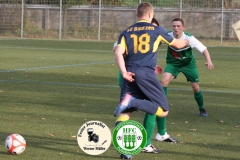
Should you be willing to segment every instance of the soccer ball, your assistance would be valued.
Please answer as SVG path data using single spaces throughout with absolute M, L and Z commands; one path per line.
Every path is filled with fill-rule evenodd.
M 10 154 L 19 154 L 23 153 L 26 147 L 26 142 L 25 140 L 21 135 L 17 134 L 12 134 L 8 136 L 5 141 L 5 147 Z

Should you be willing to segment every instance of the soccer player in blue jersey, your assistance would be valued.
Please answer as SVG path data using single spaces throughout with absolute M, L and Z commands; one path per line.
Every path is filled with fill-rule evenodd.
M 155 118 L 157 121 L 158 131 L 160 130 L 159 134 L 160 133 L 162 133 L 162 129 L 164 131 L 166 131 L 166 122 L 164 118 L 165 117 L 158 117 L 155 115 L 153 115 L 146 113 L 143 123 L 148 134 L 147 135 L 147 143 L 145 147 L 142 151 L 142 152 L 153 153 L 160 153 L 161 151 L 152 145 L 151 146 L 151 141 L 155 126 Z M 172 138 L 170 135 L 164 132 L 164 135 L 161 140 L 163 141 L 172 142 L 176 142 L 176 139 Z M 123 79 L 121 74 L 119 70 L 118 73 L 118 83 L 120 87 L 122 87 Z M 161 74 L 163 70 L 161 66 L 157 65 L 156 65 L 155 69 L 155 73 L 157 74 Z M 129 113 L 127 113 L 124 111 L 119 118 L 122 117 L 126 117 L 128 118 L 124 120 L 128 120 L 131 112 Z M 159 26 L 159 25 L 158 21 L 154 18 L 153 18 L 151 23 L 154 25 Z M 116 125 L 120 123 L 121 121 L 121 119 L 117 119 L 116 124 Z M 117 46 L 117 42 L 116 42 L 113 47 L 113 51 L 114 51 L 116 46 Z M 123 115 L 126 114 L 125 116 Z
M 154 71 L 155 69 L 157 58 L 156 52 L 158 47 L 161 42 L 163 42 L 173 47 L 178 48 L 182 48 L 188 46 L 188 40 L 178 40 L 168 35 L 166 31 L 162 27 L 158 27 L 151 24 L 154 12 L 153 10 L 153 6 L 149 3 L 144 2 L 139 5 L 137 9 L 137 14 L 138 22 L 129 27 L 120 34 L 117 45 L 114 52 L 116 62 L 124 79 L 121 90 L 121 101 L 114 112 L 114 116 L 119 116 L 118 119 L 120 121 L 128 120 L 126 114 L 120 115 L 124 112 L 128 113 L 130 112 L 126 110 L 141 110 L 155 116 L 164 117 L 168 115 L 169 110 L 167 100 L 162 87 L 158 80 L 156 75 Z M 130 156 L 125 159 L 133 158 Z M 123 57 L 124 52 L 126 55 Z M 148 145 L 151 147 L 151 144 Z
M 206 63 L 204 64 L 209 68 L 207 69 L 211 70 L 215 67 L 214 66 L 211 60 L 210 55 L 208 51 L 206 46 L 205 46 L 198 40 L 193 36 L 190 34 L 186 32 L 184 32 L 184 21 L 180 18 L 175 18 L 172 22 L 172 27 L 173 31 L 169 32 L 168 34 L 176 39 L 180 39 L 184 40 L 185 39 L 189 40 L 189 46 L 181 49 L 177 49 L 170 46 L 168 46 L 166 61 L 167 64 L 165 68 L 161 82 L 162 85 L 166 96 L 167 96 L 168 92 L 168 88 L 167 88 L 170 82 L 175 78 L 177 78 L 178 74 L 181 72 L 185 75 L 186 79 L 191 82 L 192 89 L 194 94 L 194 97 L 198 105 L 199 110 L 200 112 L 200 116 L 206 117 L 208 115 L 204 107 L 202 91 L 200 90 L 199 81 L 199 77 L 198 70 L 196 65 L 196 61 L 193 54 L 192 48 L 194 48 L 204 55 L 206 59 Z M 159 129 L 155 138 L 156 140 L 161 141 L 169 136 L 163 126 L 164 121 L 166 121 L 165 117 L 162 118 L 159 119 L 161 119 L 161 123 L 157 123 L 163 127 L 160 131 Z M 165 128 L 166 128 L 166 122 L 165 124 Z

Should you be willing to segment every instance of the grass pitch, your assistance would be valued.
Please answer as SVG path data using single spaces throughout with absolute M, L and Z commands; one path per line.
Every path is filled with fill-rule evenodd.
M 104 122 L 113 131 L 115 119 L 113 114 L 119 98 L 119 88 L 117 84 L 117 69 L 112 51 L 113 42 L 60 41 L 26 40 L 0 40 L 0 47 L 0 141 L 2 145 L 0 149 L 0 160 L 38 160 L 94 159 L 99 160 L 120 159 L 113 146 L 100 156 L 91 156 L 84 153 L 79 147 L 75 136 L 80 128 L 86 121 L 97 120 Z M 215 69 L 209 72 L 204 65 L 206 59 L 195 50 L 195 56 L 199 70 L 200 78 L 200 86 L 203 92 L 205 106 L 210 117 L 200 117 L 197 105 L 194 99 L 190 85 L 182 74 L 169 85 L 168 99 L 170 107 L 170 113 L 167 119 L 167 125 L 168 133 L 179 140 L 176 144 L 152 141 L 152 144 L 164 152 L 160 154 L 149 154 L 141 153 L 135 156 L 134 159 L 156 159 L 173 160 L 177 159 L 188 160 L 196 159 L 207 160 L 237 160 L 240 156 L 240 141 L 239 137 L 240 129 L 239 115 L 240 107 L 240 80 L 240 56 L 240 47 L 210 47 L 209 49 Z M 20 155 L 11 155 L 5 150 L 4 143 L 7 136 L 12 133 L 19 133 L 27 140 L 27 149 Z M 157 63 L 165 67 L 166 46 L 160 46 Z M 133 113 L 131 119 L 141 122 L 143 121 L 144 113 L 140 111 Z

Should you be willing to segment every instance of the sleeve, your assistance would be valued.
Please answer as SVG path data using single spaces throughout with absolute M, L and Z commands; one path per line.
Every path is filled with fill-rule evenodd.
M 167 45 L 171 45 L 173 43 L 174 39 L 171 35 L 169 35 L 165 29 L 163 27 L 159 26 L 160 33 L 161 37 L 161 42 L 163 42 L 167 44 Z
M 121 33 L 119 37 L 117 45 L 120 46 L 124 47 L 125 49 L 126 47 L 126 41 L 123 33 Z
M 189 36 L 188 38 L 189 42 L 189 46 L 190 44 L 191 48 L 195 48 L 197 50 L 201 53 L 203 54 L 204 50 L 208 47 L 205 46 L 198 40 L 193 36 Z
M 118 42 L 118 41 L 114 43 L 113 48 L 117 46 Z
M 114 43 L 113 47 L 113 51 L 115 51 L 115 47 L 117 46 L 118 42 L 118 41 Z

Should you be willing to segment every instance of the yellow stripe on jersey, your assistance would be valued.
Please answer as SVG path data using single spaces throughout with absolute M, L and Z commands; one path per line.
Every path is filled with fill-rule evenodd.
M 154 43 L 153 46 L 153 52 L 156 52 L 159 46 L 160 41 L 161 43 L 162 36 L 158 36 L 158 37 Z
M 172 42 L 170 42 L 168 41 L 162 37 L 161 36 L 162 39 L 160 40 L 168 45 L 171 45 L 174 41 L 175 40 L 174 38 Z
M 126 43 L 126 42 L 124 35 L 121 39 L 120 43 L 117 45 L 120 46 L 124 48 L 125 48 L 125 53 L 128 54 L 128 49 Z
M 175 41 L 175 37 L 172 42 L 167 45 L 173 45 L 171 44 Z
M 164 38 L 162 36 L 158 36 L 157 40 L 154 42 L 153 48 L 153 52 L 156 52 L 159 46 L 160 42 L 164 42 L 165 44 L 170 45 L 176 40 L 174 38 L 173 41 L 169 43 L 169 41 L 168 41 Z
M 125 49 L 125 54 L 128 54 L 128 50 L 127 45 Z

